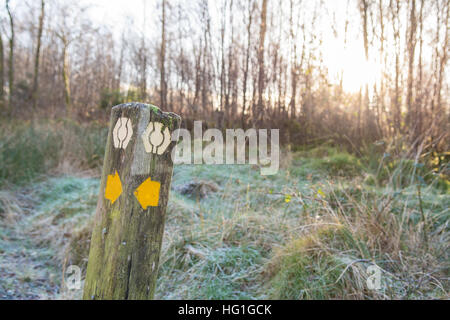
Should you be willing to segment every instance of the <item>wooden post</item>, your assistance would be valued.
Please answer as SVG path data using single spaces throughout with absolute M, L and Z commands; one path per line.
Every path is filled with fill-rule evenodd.
M 161 112 L 156 106 L 138 103 L 128 103 L 113 107 L 112 110 L 106 148 L 99 196 L 90 246 L 90 251 L 83 297 L 85 299 L 152 299 L 155 291 L 160 251 L 164 229 L 165 215 L 173 168 L 171 153 L 176 142 L 171 142 L 172 132 L 180 127 L 181 119 L 177 114 Z

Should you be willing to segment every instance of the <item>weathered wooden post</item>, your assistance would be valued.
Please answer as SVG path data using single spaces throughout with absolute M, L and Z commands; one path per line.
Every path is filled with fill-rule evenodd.
M 175 143 L 171 141 L 172 132 L 180 127 L 181 119 L 177 114 L 161 112 L 156 106 L 138 103 L 128 103 L 113 107 L 112 111 L 103 167 L 100 191 L 92 234 L 83 299 L 153 299 L 158 269 L 158 264 L 164 228 L 166 209 L 173 168 L 171 153 Z

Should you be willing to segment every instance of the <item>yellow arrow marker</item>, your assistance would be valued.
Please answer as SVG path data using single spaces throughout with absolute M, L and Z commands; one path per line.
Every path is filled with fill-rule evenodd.
M 159 200 L 160 186 L 160 182 L 154 181 L 153 182 L 149 176 L 135 191 L 134 194 L 138 201 L 141 205 L 144 210 L 149 206 L 153 207 L 158 206 Z
M 122 186 L 119 175 L 118 174 L 116 170 L 115 175 L 108 175 L 107 178 L 106 186 L 105 191 L 105 198 L 111 201 L 112 205 L 114 203 L 121 194 L 122 192 Z

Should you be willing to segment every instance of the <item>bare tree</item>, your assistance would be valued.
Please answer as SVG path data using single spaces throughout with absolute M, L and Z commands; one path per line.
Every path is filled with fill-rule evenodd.
M 299 24 L 300 18 L 297 19 L 297 23 L 294 22 L 294 17 L 296 14 L 294 13 L 295 7 L 294 1 L 290 0 L 289 30 L 289 34 L 292 48 L 291 75 L 291 99 L 289 104 L 290 106 L 290 115 L 292 119 L 296 119 L 296 101 L 298 85 L 298 81 L 304 58 L 305 45 L 305 41 L 303 41 L 302 55 L 301 56 L 300 63 L 298 62 L 297 51 L 297 32 L 299 29 Z M 304 33 L 304 26 L 303 31 Z
M 257 108 L 254 115 L 259 115 L 257 116 L 262 117 L 264 110 L 264 99 L 263 95 L 265 86 L 265 75 L 264 54 L 264 50 L 266 33 L 267 21 L 267 4 L 268 0 L 263 0 L 261 10 L 260 32 L 259 35 L 258 58 L 258 81 L 257 85 L 258 89 L 258 99 Z
M 3 41 L 1 33 L 0 34 L 0 109 L 3 109 L 4 103 L 4 54 Z
M 408 38 L 407 42 L 408 62 L 408 68 L 407 91 L 406 103 L 407 105 L 407 118 L 408 126 L 415 132 L 414 125 L 415 127 L 414 119 L 413 92 L 414 61 L 416 42 L 416 31 L 417 27 L 416 14 L 416 4 L 415 0 L 411 0 L 410 4 L 409 23 Z
M 443 50 L 438 53 L 439 58 L 437 82 L 435 93 L 436 97 L 435 101 L 439 109 L 437 113 L 438 118 L 446 119 L 442 115 L 442 102 L 441 100 L 442 96 L 441 92 L 443 85 L 445 69 L 447 65 L 448 58 L 449 38 L 449 27 L 450 5 L 450 1 L 448 0 L 443 3 L 442 12 L 445 12 L 443 25 L 445 31 L 444 36 L 444 40 L 442 46 Z M 439 9 L 437 13 L 439 15 Z M 437 44 L 439 46 L 439 40 Z
M 37 37 L 37 41 L 36 48 L 34 68 L 33 85 L 33 90 L 32 94 L 33 102 L 33 107 L 36 108 L 38 99 L 38 86 L 39 68 L 39 64 L 41 45 L 41 41 L 43 30 L 44 23 L 45 5 L 45 0 L 41 0 L 41 12 L 39 18 Z
M 254 0 L 248 0 L 247 9 L 248 9 L 247 14 L 248 21 L 246 25 L 247 37 L 247 43 L 245 53 L 245 58 L 243 76 L 243 86 L 242 91 L 243 98 L 242 107 L 241 120 L 242 126 L 245 126 L 245 118 L 247 98 L 247 91 L 248 83 L 247 85 L 249 74 L 249 69 L 251 49 L 251 42 L 252 36 L 251 38 L 252 27 L 253 13 L 255 6 Z
M 167 90 L 166 71 L 165 67 L 166 63 L 166 9 L 167 3 L 166 5 L 166 0 L 162 0 L 162 10 L 161 31 L 161 35 L 160 58 L 160 101 L 162 109 L 166 111 L 167 105 Z
M 393 121 L 394 133 L 398 133 L 402 131 L 401 124 L 401 106 L 400 101 L 401 97 L 400 88 L 400 30 L 400 14 L 401 4 L 400 0 L 390 0 L 390 9 L 392 21 L 393 34 L 394 42 L 395 64 L 394 79 L 394 92 L 392 100 L 393 108 Z
M 8 73 L 9 89 L 9 98 L 8 102 L 9 110 L 10 112 L 12 107 L 12 102 L 14 91 L 14 48 L 15 38 L 14 19 L 9 6 L 10 2 L 9 0 L 6 0 L 6 8 L 9 18 L 10 27 L 9 52 L 9 69 Z
M 0 40 L 9 41 L 9 57 L 7 45 L 3 42 L 4 65 L 4 93 L 5 106 L 28 108 L 39 106 L 43 113 L 59 116 L 64 112 L 83 118 L 105 118 L 104 108 L 128 100 L 155 100 L 160 107 L 183 113 L 188 127 L 194 117 L 218 125 L 235 126 L 237 122 L 244 127 L 283 127 L 282 139 L 290 141 L 288 132 L 292 132 L 292 142 L 303 143 L 313 140 L 333 139 L 337 143 L 350 143 L 359 146 L 382 137 L 389 138 L 407 133 L 412 141 L 424 138 L 425 128 L 432 128 L 431 138 L 441 137 L 447 125 L 448 115 L 448 30 L 449 0 L 439 0 L 429 3 L 424 0 L 347 0 L 344 21 L 336 10 L 324 2 L 311 3 L 300 0 L 255 1 L 251 0 L 222 0 L 217 7 L 206 0 L 190 2 L 159 0 L 156 6 L 159 13 L 158 32 L 150 33 L 145 9 L 143 30 L 134 26 L 131 18 L 126 24 L 121 37 L 116 38 L 114 30 L 98 21 L 88 19 L 83 8 L 66 0 L 56 1 L 41 0 L 31 7 L 37 11 L 38 18 L 34 23 L 27 5 L 10 6 L 9 0 Z M 347 71 L 341 68 L 336 75 L 324 59 L 328 30 L 336 35 L 332 40 L 342 40 L 346 50 L 356 43 L 350 39 L 360 27 L 362 57 L 368 64 L 381 63 L 381 77 L 371 83 L 360 82 L 360 93 L 346 91 L 344 77 Z M 121 92 L 121 84 L 128 84 L 128 92 Z M 355 15 L 359 15 L 359 23 L 351 23 Z M 220 17 L 215 24 L 212 17 Z M 323 22 L 331 17 L 330 23 Z M 39 105 L 45 99 L 46 105 Z
M 74 111 L 72 107 L 71 88 L 70 62 L 69 49 L 72 43 L 79 40 L 87 34 L 88 25 L 85 21 L 83 27 L 83 16 L 88 7 L 82 7 L 76 4 L 75 4 L 65 2 L 60 4 L 57 8 L 60 18 L 54 28 L 54 32 L 57 38 L 61 41 L 62 47 L 62 52 L 61 56 L 62 64 L 61 73 L 63 81 L 64 94 L 64 98 L 66 109 L 66 115 L 70 117 L 74 115 Z

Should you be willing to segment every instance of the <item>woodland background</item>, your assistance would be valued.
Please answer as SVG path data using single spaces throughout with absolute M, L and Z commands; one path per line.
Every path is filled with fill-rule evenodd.
M 108 119 L 109 107 L 124 101 L 139 100 L 182 114 L 188 127 L 190 119 L 211 121 L 220 128 L 237 126 L 283 128 L 284 138 L 287 143 L 303 144 L 331 139 L 336 143 L 352 145 L 357 149 L 362 143 L 406 134 L 413 146 L 425 141 L 427 147 L 443 151 L 447 146 L 443 138 L 449 121 L 448 100 L 448 1 L 413 1 L 389 0 L 339 1 L 338 8 L 346 14 L 337 15 L 326 1 L 270 0 L 261 1 L 226 0 L 219 2 L 197 1 L 188 3 L 181 1 L 158 1 L 145 11 L 142 20 L 127 16 L 119 31 L 90 20 L 88 12 L 95 4 L 43 0 L 17 3 L 8 0 L 3 11 L 0 53 L 0 94 L 2 115 L 22 118 L 41 117 L 71 117 L 83 121 Z M 345 47 L 355 43 L 355 30 L 366 62 L 377 65 L 375 81 L 361 81 L 352 87 L 353 92 L 345 92 L 345 68 L 339 74 L 331 74 L 323 60 L 324 53 L 337 47 L 322 46 L 324 37 L 330 34 L 345 40 L 337 46 Z M 373 68 L 362 67 L 361 73 L 375 72 Z M 152 29 L 148 20 L 156 20 Z

